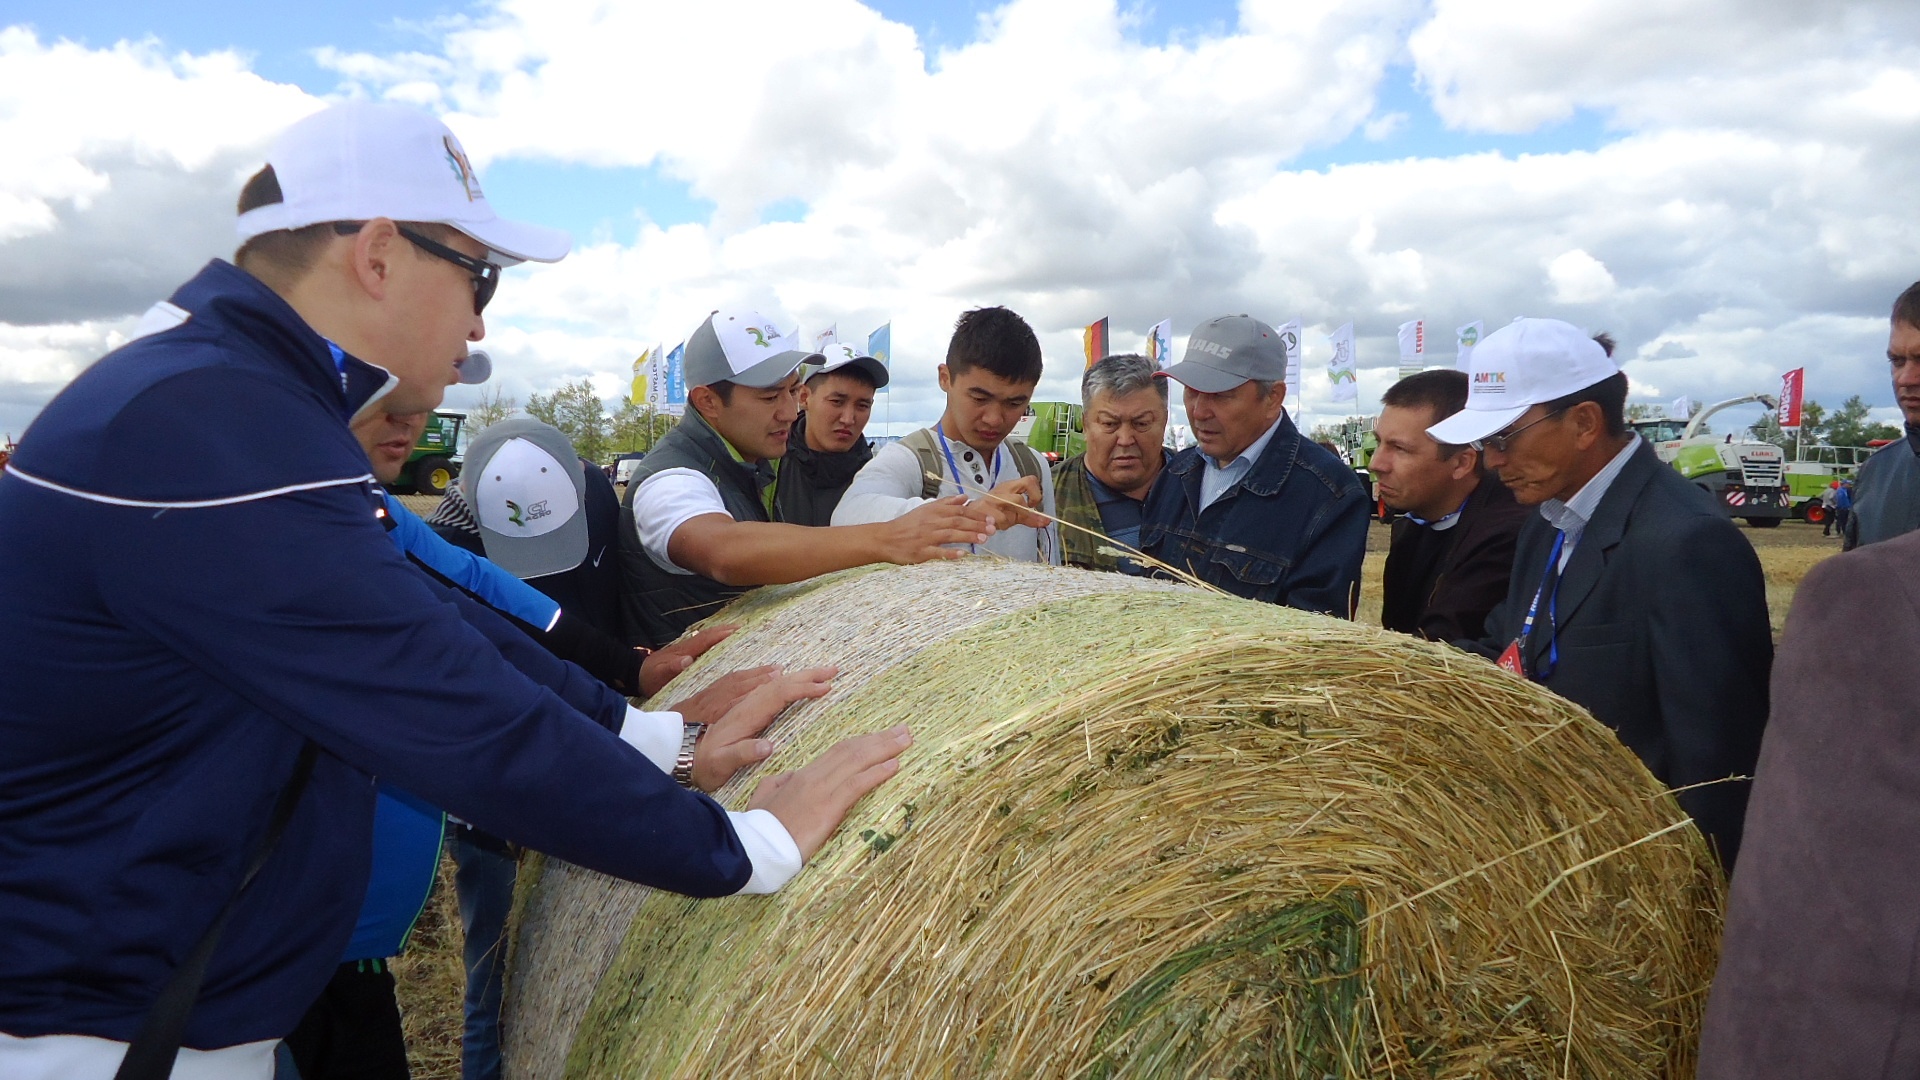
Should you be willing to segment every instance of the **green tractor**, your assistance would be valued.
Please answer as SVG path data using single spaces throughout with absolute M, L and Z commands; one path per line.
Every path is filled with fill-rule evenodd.
M 1689 420 L 1665 417 L 1632 421 L 1628 424 L 1652 445 L 1657 455 L 1710 495 L 1728 516 L 1744 519 L 1751 527 L 1774 528 L 1794 512 L 1789 494 L 1784 450 L 1768 442 L 1737 441 L 1734 435 L 1719 437 L 1704 433 L 1706 419 L 1723 409 L 1756 402 L 1774 410 L 1778 402 L 1769 395 L 1755 394 L 1719 402 L 1700 410 Z
M 1833 481 L 1854 478 L 1859 468 L 1875 450 L 1869 447 L 1821 445 L 1802 448 L 1800 459 L 1788 464 L 1786 477 L 1794 515 L 1801 520 L 1814 524 L 1823 524 L 1827 518 L 1828 511 L 1820 499 Z
M 463 459 L 462 437 L 466 413 L 451 411 L 437 411 L 430 416 L 419 440 L 396 482 L 389 486 L 398 494 L 443 495 L 458 476 Z
M 1037 401 L 1030 403 L 1028 412 L 1012 431 L 1011 437 L 1021 439 L 1053 463 L 1084 453 L 1086 449 L 1082 406 L 1076 403 Z

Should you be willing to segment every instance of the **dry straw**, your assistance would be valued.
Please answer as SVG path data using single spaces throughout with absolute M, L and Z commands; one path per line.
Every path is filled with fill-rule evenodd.
M 510 989 L 508 1049 L 513 1076 L 777 1077 L 1619 1077 L 1690 1076 L 1699 1014 L 1714 962 L 1722 884 L 1699 835 L 1628 750 L 1587 715 L 1475 658 L 1342 622 L 1137 579 L 975 560 L 847 575 L 751 595 L 725 616 L 747 622 L 679 691 L 745 663 L 838 661 L 847 671 L 833 694 L 782 719 L 771 769 L 799 763 L 846 735 L 908 721 L 918 737 L 899 777 L 859 805 L 842 831 L 780 895 L 693 903 L 551 863 L 529 894 Z M 740 806 L 752 779 L 741 778 L 721 798 Z

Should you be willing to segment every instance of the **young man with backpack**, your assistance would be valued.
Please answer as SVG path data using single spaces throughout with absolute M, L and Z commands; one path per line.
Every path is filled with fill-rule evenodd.
M 1019 315 L 1001 306 L 969 310 L 958 319 L 938 381 L 948 400 L 940 421 L 882 449 L 854 480 L 832 516 L 835 526 L 889 521 L 911 513 L 932 500 L 964 495 L 992 519 L 996 531 L 986 542 L 968 545 L 969 552 L 994 554 L 1019 561 L 1062 562 L 1057 526 L 1033 510 L 1052 516 L 1056 510 L 1051 473 L 1044 459 L 1021 441 L 1007 439 L 1026 412 L 1042 373 L 1041 349 L 1031 329 Z

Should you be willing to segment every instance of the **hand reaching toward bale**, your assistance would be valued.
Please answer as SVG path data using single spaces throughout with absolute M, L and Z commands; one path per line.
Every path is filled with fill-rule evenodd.
M 994 498 L 981 498 L 973 504 L 991 515 L 997 530 L 1021 526 L 1042 529 L 1049 524 L 1049 520 L 1037 512 L 1043 500 L 1043 491 L 1038 477 L 1023 476 L 997 485 L 988 492 Z
M 881 548 L 884 561 L 902 565 L 910 565 L 942 558 L 958 558 L 966 552 L 952 545 L 980 544 L 986 542 L 996 529 L 992 514 L 979 503 L 969 503 L 963 496 L 953 496 L 924 504 L 901 516 L 879 526 L 885 533 Z
M 649 698 L 656 694 L 700 656 L 732 634 L 738 628 L 737 623 L 706 628 L 647 654 L 640 665 L 640 697 Z
M 688 723 L 709 723 L 708 729 L 695 746 L 692 774 L 693 786 L 704 792 L 714 792 L 744 766 L 759 763 L 772 753 L 772 743 L 759 737 L 791 703 L 826 695 L 839 668 L 817 667 L 776 674 L 778 668 L 768 666 L 729 674 L 676 708 Z M 688 710 L 699 700 L 718 691 L 729 698 L 722 714 L 709 721 L 711 701 L 699 704 L 700 715 Z
M 779 819 L 800 850 L 803 860 L 810 860 L 838 828 L 856 801 L 899 772 L 898 756 L 914 742 L 909 727 L 902 725 L 841 741 L 801 768 L 769 777 L 757 787 L 749 803 L 749 809 L 767 809 Z

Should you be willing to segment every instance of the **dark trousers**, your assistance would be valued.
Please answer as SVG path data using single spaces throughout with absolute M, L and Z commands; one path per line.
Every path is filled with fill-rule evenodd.
M 285 1043 L 302 1080 L 409 1080 L 409 1070 L 393 975 L 385 959 L 343 962 Z
M 450 844 L 456 861 L 456 888 L 464 935 L 464 959 L 467 975 L 464 1005 L 465 1021 L 462 1044 L 462 1080 L 499 1080 L 501 1075 L 500 1020 L 505 960 L 505 929 L 512 902 L 518 862 L 501 841 L 467 827 L 453 826 Z

